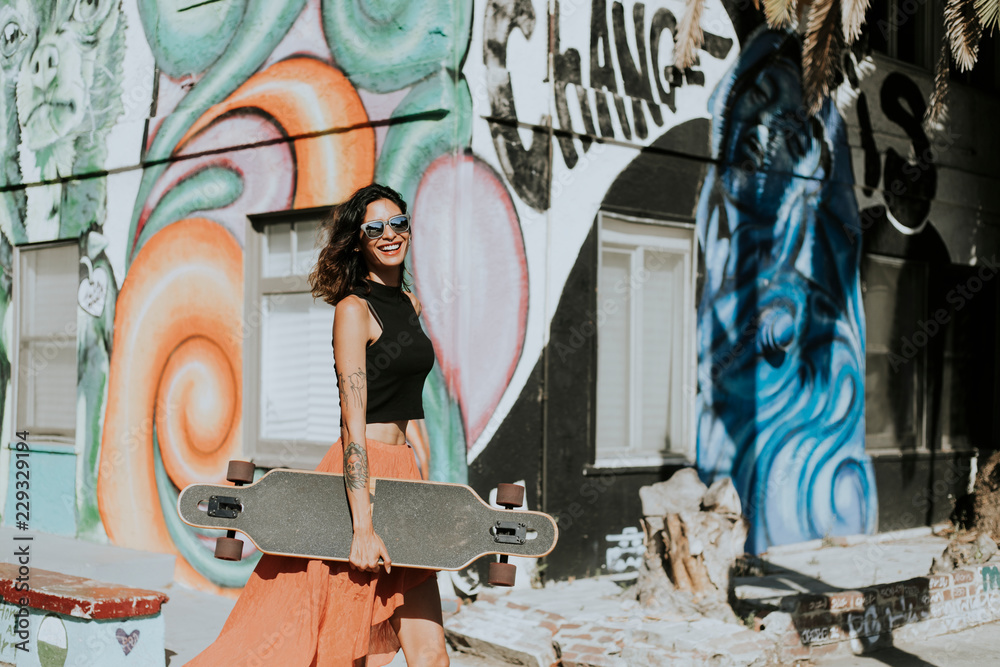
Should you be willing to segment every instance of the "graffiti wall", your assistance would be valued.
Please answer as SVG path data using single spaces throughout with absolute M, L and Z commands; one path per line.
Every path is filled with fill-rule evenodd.
M 485 493 L 500 480 L 527 479 L 529 505 L 558 514 L 571 558 L 551 570 L 555 576 L 634 567 L 638 485 L 657 480 L 679 465 L 695 465 L 705 480 L 732 475 L 752 523 L 750 547 L 877 529 L 878 485 L 866 447 L 866 320 L 862 294 L 862 240 L 889 224 L 880 240 L 936 234 L 952 263 L 969 264 L 996 246 L 996 196 L 986 200 L 970 227 L 954 184 L 971 138 L 957 138 L 940 157 L 931 150 L 940 136 L 917 125 L 930 85 L 866 61 L 815 117 L 801 113 L 800 41 L 793 33 L 756 31 L 734 4 L 707 0 L 702 17 L 704 40 L 692 69 L 673 66 L 673 49 L 687 4 L 681 0 L 435 0 L 419 3 L 245 0 L 200 3 L 142 0 L 13 0 L 0 6 L 0 144 L 0 262 L 0 388 L 6 442 L 20 426 L 25 342 L 19 323 L 30 304 L 18 289 L 18 257 L 51 241 L 76 244 L 79 258 L 75 324 L 42 346 L 72 345 L 76 356 L 75 430 L 46 449 L 75 472 L 43 488 L 58 501 L 70 534 L 124 546 L 177 554 L 180 580 L 216 591 L 241 586 L 255 562 L 223 563 L 212 558 L 212 535 L 183 526 L 174 509 L 178 491 L 194 481 L 220 481 L 230 458 L 254 455 L 258 406 L 243 401 L 249 384 L 261 381 L 247 360 L 248 331 L 261 330 L 260 313 L 248 312 L 250 216 L 328 207 L 373 179 L 398 189 L 411 207 L 415 230 L 409 268 L 438 361 L 424 389 L 425 423 L 413 432 L 432 479 L 469 482 Z M 690 308 L 694 334 L 687 360 L 693 373 L 670 410 L 693 423 L 688 437 L 657 465 L 595 469 L 598 349 L 606 336 L 596 301 L 605 212 L 655 225 L 667 220 L 692 238 Z M 5 455 L 0 485 L 10 485 Z M 982 160 L 966 167 L 989 174 Z M 680 311 L 662 312 L 665 327 Z
M 719 163 L 709 168 L 698 209 L 698 235 L 705 257 L 705 278 L 698 316 L 698 465 L 704 477 L 731 476 L 738 488 L 751 529 L 748 546 L 757 553 L 772 544 L 802 541 L 828 535 L 867 533 L 874 531 L 877 501 L 872 467 L 864 446 L 864 320 L 859 281 L 860 231 L 844 123 L 831 101 L 813 118 L 802 113 L 800 40 L 786 32 L 761 32 L 748 41 L 735 65 L 713 95 L 712 150 Z

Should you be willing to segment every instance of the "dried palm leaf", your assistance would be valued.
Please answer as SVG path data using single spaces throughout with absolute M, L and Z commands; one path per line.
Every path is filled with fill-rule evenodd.
M 849 45 L 854 43 L 860 35 L 866 16 L 870 0 L 841 0 L 841 18 L 844 40 Z
M 810 7 L 802 57 L 803 83 L 804 101 L 811 114 L 820 111 L 824 98 L 828 95 L 836 71 L 838 46 L 837 32 L 839 12 L 834 11 L 836 0 L 814 0 Z
M 975 0 L 975 10 L 982 25 L 985 30 L 991 30 L 1000 23 L 1000 0 Z
M 798 0 L 763 0 L 765 16 L 770 27 L 775 28 L 781 28 L 791 23 L 795 17 Z
M 703 42 L 704 35 L 701 26 L 701 17 L 705 0 L 686 0 L 686 10 L 679 24 L 674 49 L 674 66 L 683 70 L 690 68 L 696 63 L 697 53 Z
M 938 61 L 935 69 L 934 88 L 924 115 L 923 121 L 925 129 L 929 132 L 934 130 L 946 119 L 947 111 L 947 102 L 950 60 L 949 53 L 949 46 L 946 38 L 942 43 Z
M 979 18 L 976 12 L 975 0 L 946 0 L 944 10 L 944 19 L 947 39 L 950 44 L 952 56 L 961 71 L 968 71 L 972 69 L 978 57 L 978 50 L 982 29 Z

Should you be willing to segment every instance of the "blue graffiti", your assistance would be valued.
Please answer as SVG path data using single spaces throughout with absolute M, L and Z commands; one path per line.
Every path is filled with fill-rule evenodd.
M 720 476 L 732 476 L 750 522 L 747 550 L 758 553 L 773 545 L 837 535 L 874 532 L 878 507 L 872 465 L 864 449 L 864 315 L 861 303 L 859 272 L 861 231 L 844 122 L 829 99 L 814 117 L 803 111 L 799 38 L 785 31 L 763 30 L 753 36 L 710 100 L 714 165 L 710 168 L 698 202 L 697 232 L 704 255 L 705 275 L 698 311 L 698 469 L 706 483 Z

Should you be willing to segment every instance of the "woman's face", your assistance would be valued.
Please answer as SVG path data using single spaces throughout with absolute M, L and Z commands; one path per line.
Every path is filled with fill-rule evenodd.
M 379 272 L 388 268 L 402 268 L 405 257 L 409 247 L 410 232 L 397 233 L 386 223 L 384 233 L 380 238 L 374 239 L 368 238 L 360 227 L 357 232 L 360 236 L 361 250 L 370 272 Z M 387 222 L 391 217 L 402 214 L 400 208 L 390 200 L 382 199 L 371 203 L 367 207 L 364 222 L 379 220 Z
M 757 74 L 756 78 L 733 105 L 726 158 L 729 164 L 723 179 L 731 195 L 742 204 L 760 212 L 776 209 L 790 190 L 803 185 L 806 179 L 817 178 L 822 148 L 811 133 L 807 115 L 803 107 L 800 75 L 793 62 L 782 59 Z

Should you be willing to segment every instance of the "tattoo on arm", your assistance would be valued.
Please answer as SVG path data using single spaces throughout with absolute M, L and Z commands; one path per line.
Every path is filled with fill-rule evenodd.
M 345 482 L 350 489 L 362 489 L 366 487 L 369 481 L 368 464 L 366 450 L 353 441 L 345 448 L 344 455 L 344 468 Z
M 338 372 L 339 388 L 342 402 L 349 399 L 353 401 L 355 405 L 361 409 L 365 409 L 365 403 L 364 399 L 366 388 L 366 373 L 360 370 L 348 375 Z

